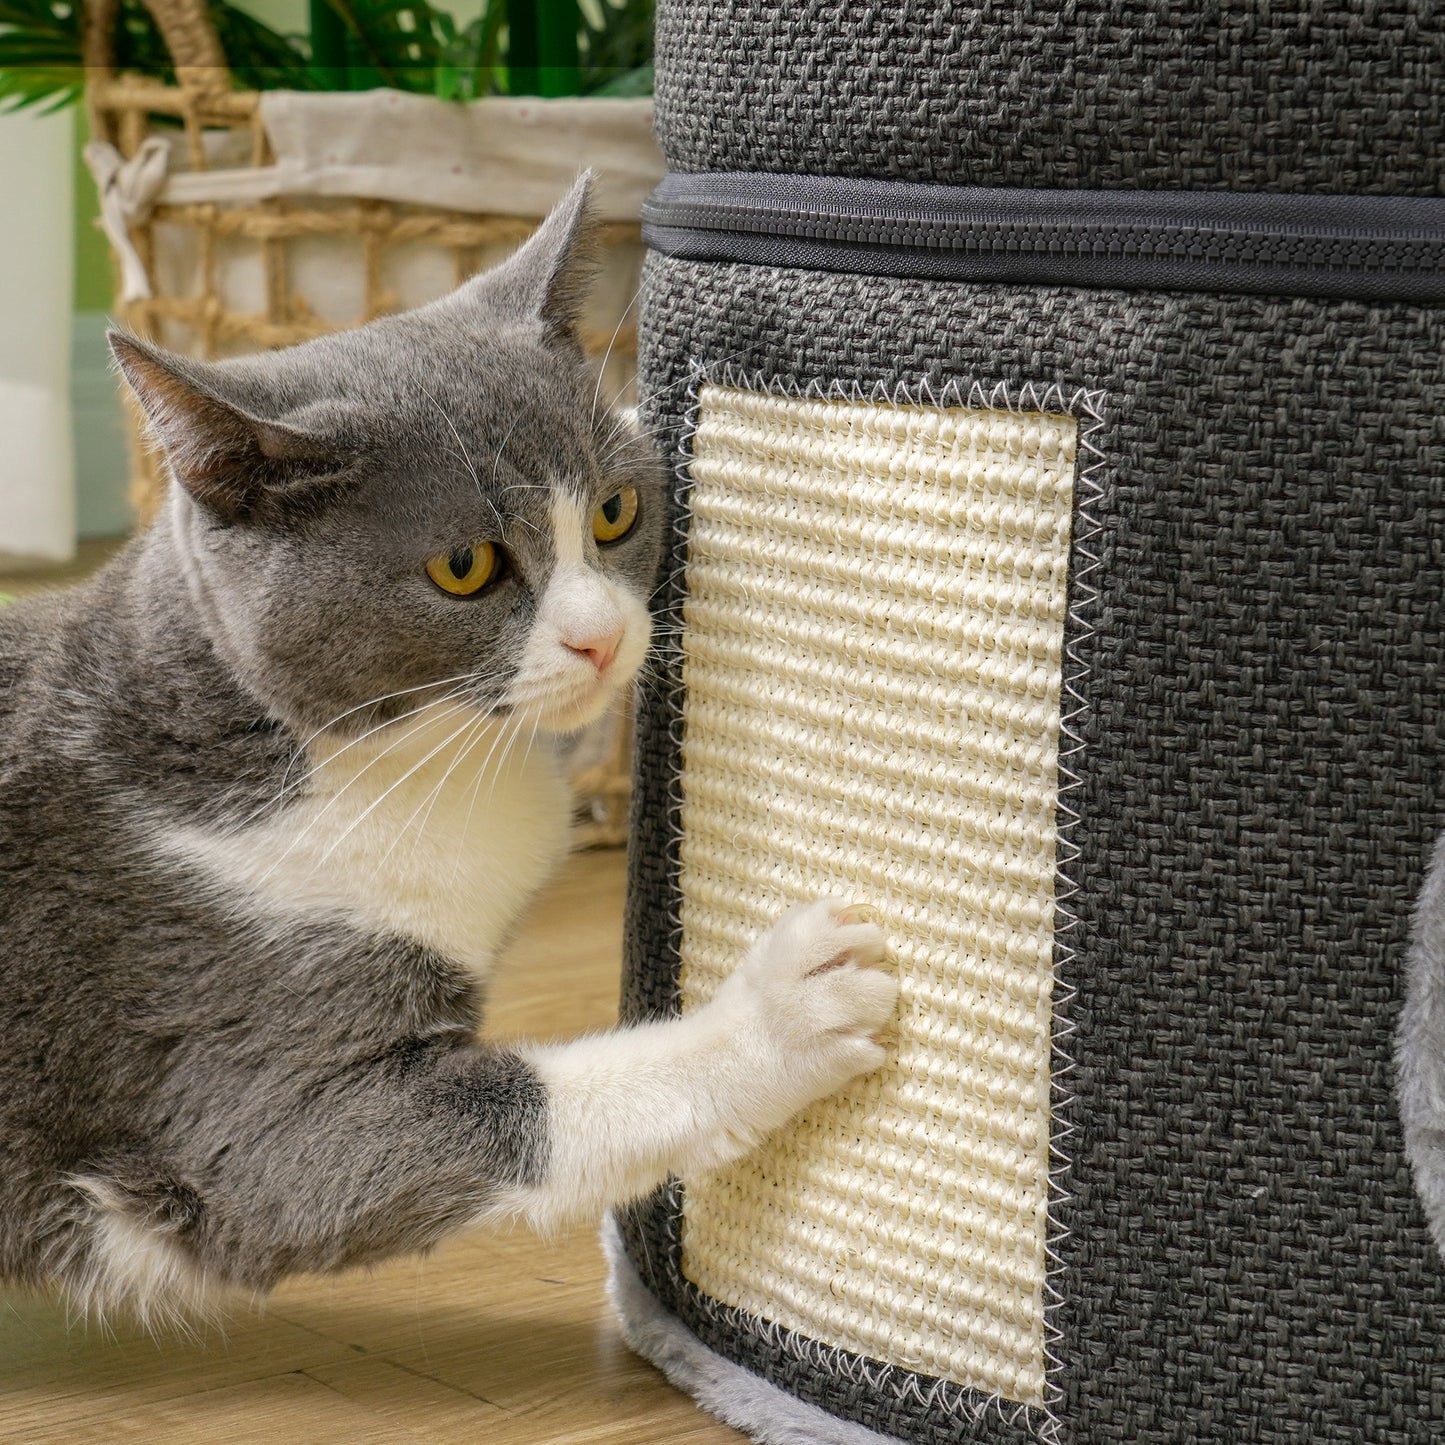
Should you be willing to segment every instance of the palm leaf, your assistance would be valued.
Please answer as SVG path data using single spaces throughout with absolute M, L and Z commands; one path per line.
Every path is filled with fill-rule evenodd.
M 599 97 L 632 98 L 651 96 L 654 91 L 654 64 L 649 62 L 616 74 L 597 85 L 586 93 Z
M 584 25 L 579 40 L 578 94 L 646 95 L 651 93 L 654 16 L 654 0 L 624 0 L 620 3 L 598 0 L 600 19 L 594 20 L 583 14 Z
M 80 66 L 79 17 L 75 6 L 66 0 L 0 0 L 0 113 L 28 108 L 57 109 L 78 97 L 84 76 Z
M 404 90 L 431 92 L 441 48 L 438 36 L 438 12 L 425 0 L 326 0 L 347 28 L 349 88 L 358 89 L 381 84 Z
M 17 68 L 0 70 L 0 115 L 32 108 L 41 114 L 48 114 L 74 103 L 82 95 L 84 80 L 83 70 L 76 66 L 51 66 L 40 64 L 26 64 Z
M 499 89 L 503 28 L 507 19 L 505 0 L 486 0 L 483 13 L 458 33 L 451 18 L 443 12 L 439 14 L 441 47 L 436 70 L 435 94 L 444 99 L 473 100 Z
M 231 70 L 241 85 L 253 89 L 319 89 L 310 71 L 308 49 L 300 38 L 279 33 L 230 3 L 215 3 L 208 6 L 223 52 L 228 58 Z
M 84 81 L 81 65 L 80 0 L 0 0 L 0 112 L 51 102 L 52 109 L 78 98 Z M 222 46 L 240 83 L 248 87 L 305 86 L 306 51 L 292 38 L 284 36 L 224 0 L 212 0 L 208 8 Z M 169 54 L 151 15 L 135 0 L 122 0 L 115 31 L 115 61 L 117 68 L 173 78 Z

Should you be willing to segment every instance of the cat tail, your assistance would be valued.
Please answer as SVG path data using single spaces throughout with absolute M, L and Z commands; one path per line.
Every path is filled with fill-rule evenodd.
M 130 1171 L 97 1170 L 68 1176 L 64 1182 L 80 1201 L 76 1241 L 70 1262 L 58 1273 L 67 1295 L 77 1312 L 102 1324 L 113 1314 L 125 1314 L 153 1333 L 168 1328 L 191 1334 L 195 1320 L 218 1321 L 223 1290 L 221 1282 L 208 1276 L 187 1240 L 201 1225 L 203 1210 L 198 1196 L 186 1186 L 166 1176 L 138 1177 Z

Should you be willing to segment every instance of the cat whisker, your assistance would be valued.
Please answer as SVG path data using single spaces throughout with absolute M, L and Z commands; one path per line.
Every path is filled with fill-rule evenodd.
M 494 489 L 497 483 L 497 474 L 507 445 L 522 420 L 531 409 L 530 405 L 522 408 L 514 419 L 512 424 L 505 435 L 494 460 L 494 467 L 491 479 L 491 484 Z
M 470 473 L 475 484 L 480 488 L 480 480 L 473 465 L 453 420 L 437 398 L 423 386 L 421 391 L 438 411 L 447 425 L 461 453 L 461 458 Z
M 662 384 L 639 396 L 631 407 L 623 408 L 618 405 L 625 391 L 620 389 L 610 400 L 607 409 L 609 413 L 618 419 L 615 425 L 624 423 L 629 413 L 636 418 L 638 426 L 643 426 L 644 408 L 659 397 L 701 371 L 701 365 L 688 370 L 684 375 L 676 381 Z
M 378 866 L 384 865 L 400 840 L 408 831 L 425 808 L 425 814 L 417 828 L 413 845 L 413 855 L 425 834 L 436 804 L 453 773 L 469 753 L 477 738 L 484 729 L 489 719 L 485 713 L 473 719 L 469 727 L 464 729 L 465 738 L 435 785 L 401 826 L 383 854 Z
M 517 737 L 521 735 L 521 724 L 525 719 L 525 713 L 519 719 L 518 726 L 513 730 L 492 773 L 491 783 L 488 792 L 488 805 L 494 795 L 498 782 L 505 770 L 508 755 Z M 529 754 L 540 722 L 541 712 L 534 713 L 531 737 L 522 757 L 523 762 Z
M 391 691 L 366 700 L 349 708 L 318 728 L 301 741 L 300 746 L 306 748 L 319 737 L 356 713 L 385 701 L 438 687 L 445 687 L 473 678 L 476 674 L 468 672 Z
M 452 733 L 394 781 L 355 818 L 328 847 L 319 860 L 323 866 L 346 841 L 387 798 L 462 734 L 472 719 L 468 719 L 454 729 Z M 473 711 L 463 706 L 457 706 L 452 711 Z
M 373 758 L 364 763 L 303 827 L 274 861 L 255 881 L 258 887 L 266 883 L 352 788 L 358 785 L 364 774 L 411 738 L 420 729 L 412 718 L 412 724 L 391 741 Z M 347 825 L 318 861 L 318 866 L 324 865 L 332 855 L 361 824 L 374 808 L 416 771 L 459 735 L 475 718 L 462 724 L 446 739 L 390 787 L 357 818 Z M 465 704 L 455 704 L 430 718 L 422 719 L 424 725 L 460 711 L 472 712 Z
M 630 448 L 644 448 L 647 455 L 656 456 L 658 447 L 665 428 L 663 424 L 648 425 L 638 416 L 630 422 L 619 420 L 603 439 L 603 444 L 606 448 L 599 457 L 599 467 L 605 470 L 625 463 Z
M 641 287 L 640 283 L 617 322 L 603 357 L 597 368 L 597 377 L 589 415 L 589 426 L 595 425 L 598 398 L 605 373 L 606 365 L 618 336 L 627 317 L 640 298 Z
M 423 392 L 436 408 L 446 422 L 461 453 L 461 457 L 479 495 L 486 501 L 494 516 L 499 533 L 503 525 L 503 519 L 495 504 L 484 490 L 478 474 L 453 419 L 437 399 L 423 387 Z
M 604 415 L 607 421 L 604 439 L 612 437 L 621 429 L 635 430 L 643 434 L 652 434 L 661 429 L 660 424 L 647 424 L 637 404 L 624 406 L 619 404 L 622 395 L 620 391 L 608 405 Z M 651 400 L 663 387 L 645 394 L 642 401 Z
M 265 813 L 279 807 L 288 795 L 296 793 L 329 763 L 389 726 L 415 716 L 424 709 L 417 709 L 403 714 L 398 718 L 385 720 L 375 724 L 320 762 L 315 762 L 296 778 L 288 781 L 290 769 L 294 765 L 295 757 L 289 762 L 281 786 L 276 793 L 230 826 L 233 832 L 242 832 Z M 305 755 L 298 750 L 297 756 Z
M 424 708 L 397 721 L 398 733 L 371 758 L 364 762 L 356 771 L 318 810 L 295 835 L 259 878 L 258 883 L 266 882 L 288 858 L 324 820 L 326 816 L 353 787 L 357 785 L 368 771 L 409 740 L 435 718 L 425 716 L 428 709 Z M 452 703 L 436 716 L 441 717 L 462 709 L 462 704 Z
M 463 827 L 460 840 L 463 845 L 469 835 L 473 813 L 480 794 L 481 779 L 489 776 L 491 781 L 487 791 L 486 803 L 489 807 L 504 771 L 508 754 L 526 719 L 526 713 L 518 711 L 513 726 L 506 729 L 494 740 L 486 756 L 476 770 L 466 821 Z M 500 744 L 503 750 L 494 767 L 492 761 Z M 537 729 L 539 714 L 533 723 L 533 740 Z M 530 753 L 530 741 L 522 760 Z M 459 852 L 457 868 L 461 864 Z
M 640 683 L 638 691 L 639 717 L 643 703 L 650 708 L 665 709 L 669 692 L 663 683 L 655 678 L 648 678 Z
M 646 448 L 639 455 L 639 459 L 644 459 L 655 455 L 655 439 L 649 435 L 640 434 L 626 437 L 598 458 L 598 469 L 604 473 L 617 468 L 627 458 L 629 449 L 633 447 Z
M 296 791 L 325 764 L 317 762 L 293 782 L 289 776 L 297 758 L 306 755 L 306 751 L 315 740 L 345 719 L 364 709 L 392 699 L 432 688 L 439 688 L 474 679 L 475 674 L 469 672 L 429 683 L 390 692 L 368 700 L 351 708 L 312 733 L 298 745 L 296 754 L 287 765 L 278 792 L 235 825 L 236 830 L 244 829 L 269 809 L 279 806 L 287 794 Z M 374 724 L 326 758 L 325 762 L 332 761 L 384 728 L 414 715 L 419 709 L 415 709 L 394 719 L 387 719 Z M 446 696 L 460 696 L 459 690 Z
M 619 437 L 624 437 L 629 444 L 645 440 L 654 439 L 663 428 L 660 424 L 646 424 L 634 409 L 619 409 L 613 412 L 613 419 L 603 436 L 603 442 L 610 442 Z
M 644 417 L 645 409 L 654 401 L 679 387 L 693 384 L 698 377 L 740 358 L 755 354 L 761 349 L 758 345 L 745 346 L 725 356 L 710 359 L 706 365 L 699 361 L 687 367 L 682 374 L 671 382 L 664 383 L 638 397 L 631 410 L 636 414 L 639 426 L 645 426 Z M 612 399 L 608 410 L 614 410 L 624 391 L 619 391 Z
M 364 763 L 322 806 L 297 834 L 258 879 L 258 884 L 266 882 L 354 786 L 375 766 L 429 723 L 459 712 L 474 712 L 471 706 L 449 700 L 462 694 L 458 692 L 427 706 L 436 706 L 442 709 L 435 717 L 426 717 L 427 707 L 398 721 L 404 729 L 373 757 Z M 347 837 L 361 819 L 349 826 L 321 861 L 325 862 L 338 843 Z
M 606 448 L 621 435 L 628 444 L 641 440 L 653 438 L 660 427 L 650 427 L 644 424 L 635 408 L 623 408 L 615 406 L 609 406 L 607 427 L 599 439 L 599 448 Z
M 524 765 L 530 756 L 539 728 L 540 718 L 534 718 L 532 730 L 527 744 L 519 760 L 519 765 Z
M 480 792 L 482 779 L 487 775 L 491 759 L 499 743 L 508 730 L 518 730 L 523 722 L 523 715 L 518 714 L 508 727 L 503 729 L 476 770 L 468 805 L 467 816 L 461 832 L 456 863 L 452 874 L 454 884 L 461 865 L 462 851 L 470 834 L 470 828 L 475 808 Z
M 489 807 L 495 795 L 496 788 L 503 771 L 507 756 L 526 719 L 524 714 L 519 714 L 514 727 L 498 740 L 503 748 L 493 767 L 492 760 L 498 744 L 494 744 L 478 773 L 478 787 L 482 776 L 490 778 L 484 805 Z

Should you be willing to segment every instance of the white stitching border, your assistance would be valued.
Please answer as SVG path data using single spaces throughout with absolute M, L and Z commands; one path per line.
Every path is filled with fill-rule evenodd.
M 1069 617 L 1073 634 L 1066 643 L 1061 705 L 1060 775 L 1055 944 L 1053 965 L 1051 1127 L 1044 1318 L 1046 1373 L 1044 1405 L 1035 1408 L 938 1379 L 924 1387 L 923 1377 L 903 1368 L 836 1349 L 707 1296 L 680 1273 L 682 1185 L 674 1180 L 667 1193 L 668 1267 L 674 1289 L 720 1326 L 758 1338 L 776 1353 L 793 1357 L 814 1369 L 924 1408 L 980 1421 L 992 1408 L 1010 1425 L 1021 1424 L 1045 1445 L 1063 1445 L 1065 1425 L 1058 1412 L 1065 1395 L 1059 1380 L 1068 1365 L 1062 1354 L 1063 1333 L 1055 1318 L 1067 1301 L 1061 1287 L 1069 1233 L 1060 1215 L 1067 1202 L 1073 1108 L 1070 1004 L 1077 993 L 1067 979 L 1076 953 L 1070 937 L 1081 925 L 1069 902 L 1080 887 L 1071 870 L 1082 851 L 1072 835 L 1082 819 L 1070 796 L 1084 784 L 1075 766 L 1086 744 L 1078 728 L 1088 708 L 1089 645 L 1096 632 L 1089 619 L 1100 595 L 1090 579 L 1102 562 L 1094 548 L 1102 528 L 1093 509 L 1105 493 L 1101 478 L 1106 459 L 1100 445 L 1107 395 L 1101 390 L 1028 382 L 1015 389 L 1003 382 L 949 381 L 937 388 L 925 383 L 879 382 L 870 387 L 855 382 L 811 380 L 805 387 L 780 376 L 693 361 L 688 368 L 689 384 L 677 455 L 671 596 L 682 598 L 687 546 L 687 498 L 692 486 L 690 466 L 704 384 L 807 399 L 902 406 L 963 407 L 1012 413 L 1044 412 L 1074 417 L 1079 422 Z M 682 939 L 681 899 L 675 888 L 667 918 L 675 949 Z M 681 757 L 682 714 L 676 709 L 668 724 L 673 758 Z M 681 810 L 681 773 L 676 769 L 667 787 L 670 807 Z M 681 651 L 681 616 L 666 630 L 671 645 Z

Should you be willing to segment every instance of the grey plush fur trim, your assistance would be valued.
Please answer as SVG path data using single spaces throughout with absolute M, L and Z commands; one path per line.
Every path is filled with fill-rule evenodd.
M 630 1349 L 657 1367 L 677 1387 L 691 1395 L 705 1409 L 762 1445 L 878 1445 L 895 1439 L 831 1415 L 783 1391 L 705 1347 L 689 1329 L 648 1291 L 630 1262 L 615 1221 L 609 1213 L 604 1220 L 600 1241 L 609 1264 L 608 1294 Z
M 1438 841 L 1415 911 L 1412 944 L 1406 967 L 1406 996 L 1397 1037 L 1397 1091 L 1406 1152 L 1436 1247 L 1445 1255 L 1445 837 Z

